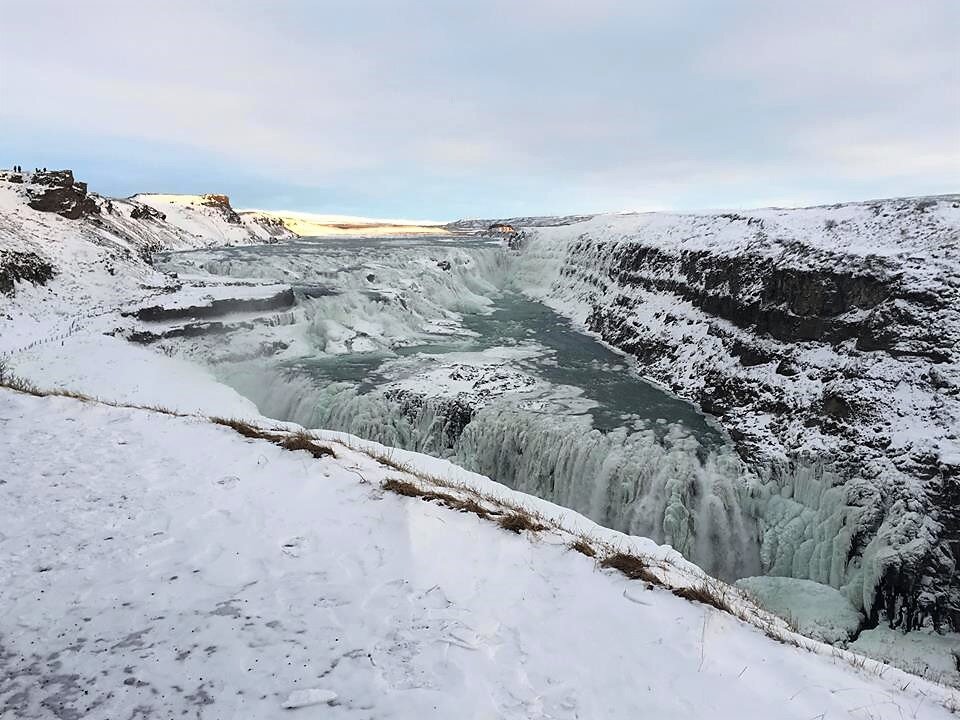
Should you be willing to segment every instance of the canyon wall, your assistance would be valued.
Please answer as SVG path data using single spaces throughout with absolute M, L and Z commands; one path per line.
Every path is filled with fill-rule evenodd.
M 744 497 L 759 521 L 762 560 L 767 574 L 807 578 L 838 587 L 876 623 L 881 616 L 907 629 L 928 618 L 957 627 L 960 615 L 956 561 L 960 554 L 960 479 L 958 338 L 960 331 L 960 196 L 939 196 L 788 210 L 774 209 L 735 213 L 605 215 L 554 227 L 533 227 L 505 220 L 518 230 L 509 240 L 518 257 L 517 283 L 529 294 L 544 301 L 636 359 L 638 370 L 715 415 L 731 434 L 743 459 L 757 475 Z

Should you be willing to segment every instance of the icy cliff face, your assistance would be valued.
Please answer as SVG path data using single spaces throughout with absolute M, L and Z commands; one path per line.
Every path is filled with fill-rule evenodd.
M 524 228 L 518 244 L 518 284 L 637 359 L 640 370 L 719 417 L 737 441 L 741 454 L 762 477 L 750 498 L 760 529 L 765 572 L 811 579 L 838 587 L 876 622 L 881 606 L 890 621 L 910 628 L 925 618 L 960 625 L 960 605 L 955 568 L 960 555 L 958 509 L 960 479 L 958 342 L 960 325 L 960 195 L 791 210 L 772 209 L 742 213 L 607 215 L 564 226 Z

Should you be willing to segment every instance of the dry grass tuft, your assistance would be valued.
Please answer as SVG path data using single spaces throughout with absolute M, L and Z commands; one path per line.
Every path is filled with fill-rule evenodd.
M 640 557 L 626 553 L 618 552 L 601 559 L 600 563 L 601 567 L 615 569 L 632 579 L 641 580 L 656 585 L 662 585 L 661 580 L 652 572 L 644 559 Z
M 133 407 L 140 409 L 172 416 L 177 417 L 189 417 L 189 415 L 187 414 L 175 411 L 160 405 L 134 405 Z
M 5 374 L 2 382 L 0 382 L 0 387 L 4 387 L 17 392 L 33 395 L 38 397 L 42 397 L 46 394 L 31 382 L 20 377 L 8 373 Z
M 585 539 L 581 538 L 570 544 L 570 548 L 588 557 L 592 558 L 596 556 L 596 551 Z
M 391 478 L 382 483 L 382 488 L 391 492 L 407 497 L 416 497 L 426 501 L 436 501 L 447 507 L 463 512 L 473 513 L 484 520 L 493 514 L 472 498 L 462 499 L 449 494 L 425 490 L 410 482 L 401 479 Z
M 498 522 L 499 526 L 504 529 L 518 534 L 524 531 L 537 532 L 547 529 L 546 526 L 538 522 L 528 514 L 521 512 L 514 512 L 500 518 Z
M 353 447 L 354 450 L 365 454 L 381 464 L 399 472 L 412 472 L 411 468 L 406 464 L 399 461 L 393 458 L 392 454 L 378 452 L 360 447 Z
M 492 514 L 500 514 L 498 513 L 492 513 L 482 506 L 475 500 L 471 498 L 465 499 L 455 498 L 447 495 L 450 501 L 444 501 L 447 506 L 462 512 L 473 513 L 482 519 L 486 519 Z
M 672 588 L 671 592 L 678 597 L 691 601 L 700 602 L 732 615 L 738 615 L 725 590 L 717 584 L 704 581 L 692 586 Z
M 242 436 L 252 439 L 260 439 L 267 440 L 272 442 L 276 440 L 276 435 L 268 432 L 246 421 L 234 418 L 225 418 L 213 416 L 208 419 L 212 422 L 230 428 Z
M 86 394 L 71 390 L 63 389 L 55 389 L 48 392 L 47 394 L 52 396 L 67 397 L 87 402 L 95 400 L 94 398 Z
M 280 437 L 274 440 L 276 444 L 285 449 L 291 451 L 302 450 L 307 452 L 317 459 L 325 457 L 335 457 L 334 451 L 328 446 L 318 444 L 313 436 L 304 430 L 300 430 L 292 434 Z
M 326 445 L 319 444 L 311 433 L 301 430 L 288 434 L 281 430 L 267 430 L 243 420 L 233 418 L 209 417 L 211 422 L 230 428 L 244 437 L 251 439 L 265 440 L 289 451 L 303 450 L 308 452 L 316 459 L 324 457 L 337 457 L 333 449 Z
M 407 497 L 420 497 L 424 494 L 421 489 L 412 483 L 400 479 L 390 478 L 383 482 L 382 489 Z
M 29 381 L 11 374 L 7 370 L 0 380 L 0 387 L 4 387 L 14 391 L 39 397 L 64 397 L 86 402 L 96 403 L 112 407 L 121 408 L 137 409 L 164 414 L 177 417 L 188 417 L 187 414 L 174 411 L 159 405 L 142 405 L 98 398 L 85 393 L 64 388 L 44 389 L 40 388 Z

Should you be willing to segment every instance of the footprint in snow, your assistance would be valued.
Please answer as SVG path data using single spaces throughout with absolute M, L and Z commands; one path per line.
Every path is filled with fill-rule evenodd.
M 329 704 L 338 698 L 337 694 L 329 690 L 317 689 L 303 689 L 291 692 L 281 706 L 286 709 L 294 709 L 302 707 L 320 704 Z
M 482 639 L 477 633 L 467 628 L 462 627 L 449 630 L 446 635 L 439 638 L 439 641 L 445 643 L 463 648 L 469 650 L 478 650 L 482 644 Z
M 306 538 L 298 536 L 287 540 L 282 543 L 281 548 L 282 552 L 291 557 L 300 557 L 306 550 L 307 546 L 307 542 Z
M 234 488 L 240 481 L 239 477 L 235 476 L 226 476 L 217 480 L 216 484 L 226 489 Z

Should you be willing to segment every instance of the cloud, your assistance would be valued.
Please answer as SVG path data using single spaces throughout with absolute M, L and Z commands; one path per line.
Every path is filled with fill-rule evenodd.
M 70 160 L 123 146 L 112 183 L 141 182 L 160 149 L 176 161 L 155 166 L 164 190 L 195 189 L 197 180 L 218 181 L 233 168 L 244 204 L 261 206 L 276 198 L 307 210 L 435 216 L 577 211 L 619 207 L 687 207 L 717 199 L 729 204 L 764 196 L 830 199 L 951 190 L 960 174 L 960 63 L 953 39 L 960 31 L 957 5 L 936 0 L 909 6 L 890 0 L 845 3 L 683 2 L 678 3 L 548 0 L 474 2 L 363 0 L 352 2 L 189 2 L 139 3 L 90 0 L 81 4 L 1 1 L 5 31 L 0 53 L 0 153 L 37 145 L 40 132 L 49 151 Z

